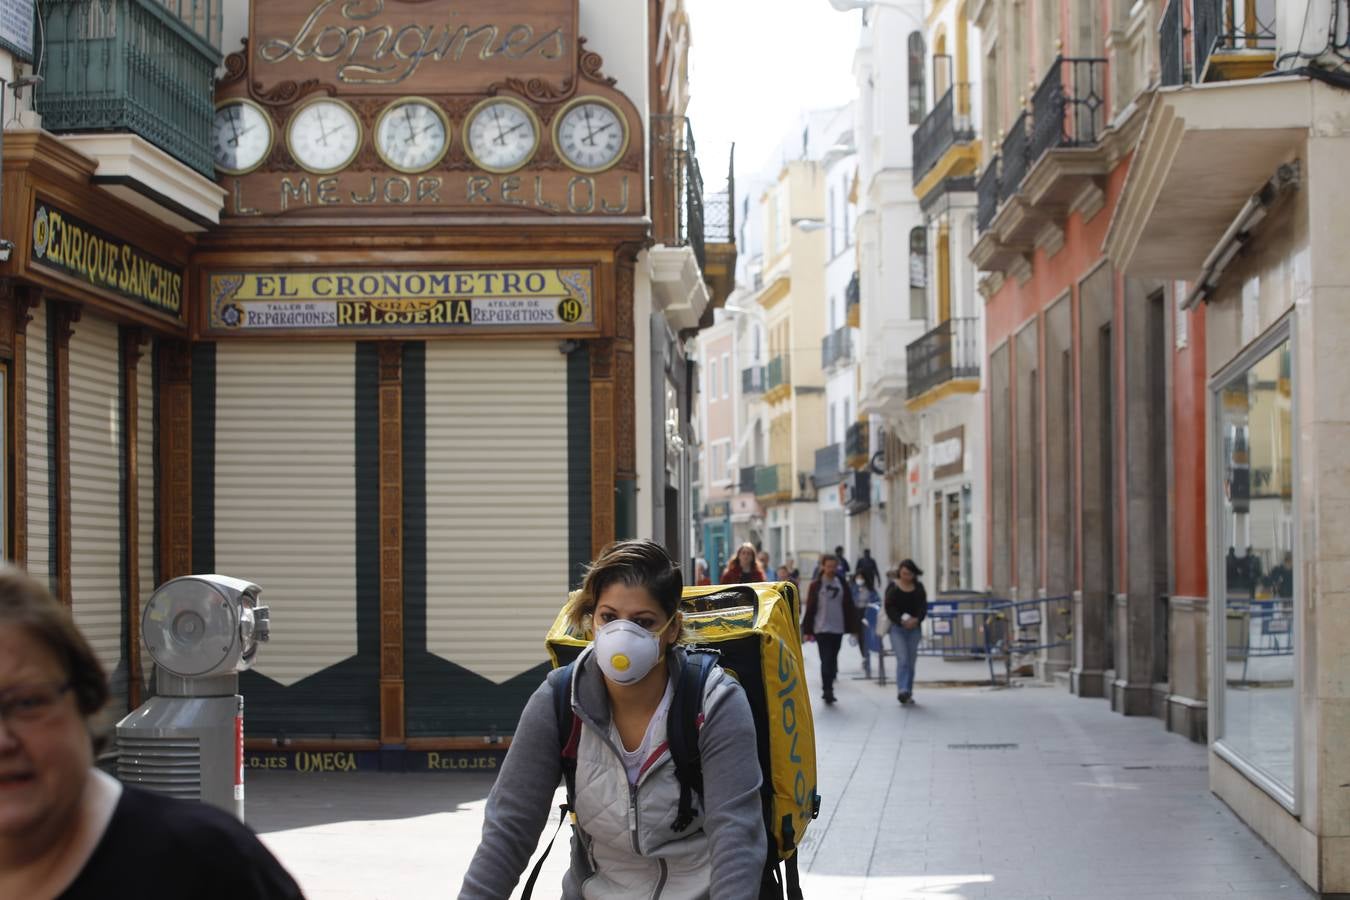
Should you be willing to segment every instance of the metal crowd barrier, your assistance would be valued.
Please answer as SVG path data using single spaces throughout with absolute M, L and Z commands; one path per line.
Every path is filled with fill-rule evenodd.
M 1072 623 L 1071 597 L 1062 596 L 1015 601 L 983 595 L 965 594 L 959 596 L 939 595 L 930 601 L 918 655 L 954 660 L 985 660 L 989 667 L 991 684 L 1000 682 L 994 663 L 1003 662 L 1003 684 L 1011 683 L 1015 660 L 1072 644 Z M 869 608 L 865 616 L 866 626 L 864 638 L 880 660 L 876 674 L 880 684 L 886 684 L 885 660 L 894 655 L 889 638 L 874 634 L 876 609 Z
M 1251 659 L 1294 655 L 1294 611 L 1292 598 L 1283 597 L 1255 599 L 1244 596 L 1229 596 L 1227 600 L 1226 659 L 1233 662 L 1242 661 L 1242 682 L 1248 681 L 1248 664 Z M 1253 641 L 1253 626 L 1259 626 L 1259 632 Z

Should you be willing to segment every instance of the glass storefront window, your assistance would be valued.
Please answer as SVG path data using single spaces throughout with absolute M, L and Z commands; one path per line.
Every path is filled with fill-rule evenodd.
M 1295 544 L 1291 346 L 1287 337 L 1217 387 L 1214 394 L 1217 496 L 1215 538 L 1216 574 L 1216 646 L 1224 648 L 1216 662 L 1220 705 L 1219 740 L 1222 748 L 1276 787 L 1291 804 L 1294 797 L 1298 698 L 1296 684 L 1295 572 L 1298 562 Z

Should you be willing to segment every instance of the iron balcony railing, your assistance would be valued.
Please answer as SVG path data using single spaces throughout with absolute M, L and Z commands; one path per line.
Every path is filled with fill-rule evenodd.
M 1185 33 L 1183 17 L 1183 0 L 1168 0 L 1161 15 L 1159 29 L 1160 82 L 1162 86 L 1177 86 L 1186 82 L 1184 41 Z
M 758 467 L 754 466 L 739 467 L 738 487 L 740 493 L 754 493 L 756 490 L 756 473 Z
M 1105 99 L 1104 78 L 1107 63 L 1104 59 L 1059 57 L 1055 60 L 1033 96 L 1031 134 L 1028 162 L 1033 165 L 1047 151 L 1054 148 L 1091 146 L 1097 142 L 1103 126 Z
M 859 272 L 854 272 L 851 277 L 845 292 L 845 309 L 846 315 L 850 314 L 853 309 L 860 306 L 861 298 L 860 283 Z
M 762 394 L 766 388 L 766 375 L 764 366 L 752 366 L 742 370 L 742 393 L 748 395 Z
M 783 354 L 770 360 L 767 369 L 767 376 L 766 383 L 769 390 L 790 383 L 790 369 L 788 357 Z
M 932 169 L 948 150 L 959 143 L 969 143 L 976 137 L 969 116 L 957 114 L 958 98 L 964 99 L 970 89 L 966 83 L 950 87 L 915 130 L 912 140 L 913 152 L 913 183 L 918 184 Z
M 999 203 L 999 156 L 994 156 L 986 166 L 977 182 L 976 188 L 977 198 L 977 227 L 980 232 L 987 231 L 997 212 Z
M 854 467 L 865 465 L 870 457 L 870 440 L 868 423 L 864 421 L 858 421 L 849 426 L 847 430 L 844 445 L 847 465 Z
M 1209 59 L 1215 52 L 1248 50 L 1269 51 L 1276 49 L 1275 13 L 1277 8 L 1274 0 L 1193 0 L 1194 71 L 1199 81 L 1204 77 Z
M 215 71 L 220 62 L 221 2 L 214 0 L 49 0 L 41 10 L 46 49 L 42 83 L 36 89 L 35 104 L 47 129 L 54 132 L 129 132 L 139 135 L 206 177 L 214 177 L 211 136 Z
M 827 370 L 837 366 L 845 365 L 852 361 L 853 353 L 851 329 L 847 326 L 843 326 L 822 338 L 822 367 Z
M 845 481 L 846 485 L 844 499 L 845 508 L 848 513 L 855 514 L 865 511 L 870 507 L 871 499 L 871 470 L 861 469 L 847 473 Z
M 907 395 L 911 400 L 942 384 L 957 378 L 979 377 L 978 329 L 980 320 L 976 318 L 958 318 L 945 321 L 906 347 L 907 367 Z
M 790 466 L 783 464 L 756 467 L 755 475 L 755 493 L 757 497 L 768 498 L 784 495 L 790 495 L 792 490 Z
M 1000 155 L 999 200 L 1003 203 L 1017 192 L 1027 172 L 1030 162 L 1029 157 L 1028 114 L 1024 111 L 1017 118 L 1003 140 Z
M 826 447 L 816 450 L 813 477 L 817 489 L 837 484 L 843 480 L 844 475 L 843 444 L 835 443 Z
M 735 148 L 733 143 L 729 156 L 727 178 L 723 190 L 705 192 L 703 199 L 705 243 L 733 244 L 736 242 L 735 187 Z
M 658 188 L 661 196 L 663 213 L 657 216 L 653 226 L 655 242 L 670 247 L 690 246 L 701 269 L 706 265 L 704 185 L 696 153 L 692 125 L 687 117 L 671 115 L 652 116 L 654 169 L 660 182 Z

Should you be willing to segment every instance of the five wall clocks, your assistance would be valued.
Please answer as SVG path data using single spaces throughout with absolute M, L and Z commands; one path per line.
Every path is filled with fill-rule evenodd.
M 287 129 L 287 142 L 291 155 L 302 167 L 315 174 L 330 174 L 345 168 L 356 156 L 362 137 L 362 128 L 354 112 L 347 104 L 333 99 L 321 98 L 306 103 L 292 116 Z
M 455 133 L 445 112 L 435 103 L 419 96 L 395 99 L 379 113 L 373 132 L 373 146 L 383 162 L 396 171 L 414 175 L 432 169 L 445 158 Z M 628 149 L 631 138 L 625 113 L 609 99 L 585 95 L 568 102 L 553 119 L 551 137 L 558 156 L 569 168 L 586 175 L 604 172 L 618 164 Z M 470 160 L 481 170 L 503 175 L 519 170 L 532 160 L 540 147 L 542 128 L 534 110 L 512 97 L 495 97 L 481 101 L 470 111 L 463 125 L 463 141 Z M 286 145 L 294 161 L 311 173 L 322 175 L 336 173 L 353 163 L 364 138 L 362 124 L 350 106 L 339 100 L 320 96 L 303 104 L 292 114 L 285 130 Z M 212 134 L 215 165 L 222 174 L 244 175 L 260 166 L 270 154 L 276 139 L 269 114 L 251 100 L 225 100 L 217 106 Z

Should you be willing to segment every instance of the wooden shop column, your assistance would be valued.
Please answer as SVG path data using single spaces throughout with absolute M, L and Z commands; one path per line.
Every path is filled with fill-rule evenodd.
M 400 342 L 379 343 L 379 402 L 380 630 L 380 741 L 386 745 L 404 743 L 406 733 L 404 693 L 403 549 L 402 362 L 404 344 Z

